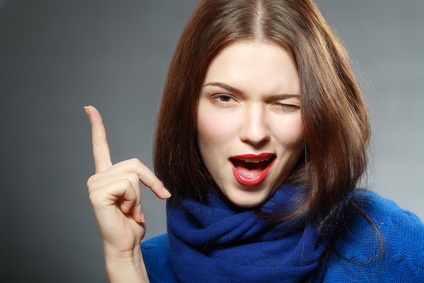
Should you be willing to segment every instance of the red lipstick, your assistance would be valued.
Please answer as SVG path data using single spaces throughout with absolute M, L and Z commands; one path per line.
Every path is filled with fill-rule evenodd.
M 230 162 L 233 174 L 236 179 L 241 185 L 248 186 L 254 186 L 259 184 L 265 179 L 268 174 L 270 169 L 273 165 L 277 155 L 270 153 L 263 153 L 258 155 L 252 154 L 239 155 L 230 157 Z

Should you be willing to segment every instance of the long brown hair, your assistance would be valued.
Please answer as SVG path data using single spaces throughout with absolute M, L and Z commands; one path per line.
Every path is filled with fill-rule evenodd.
M 197 103 L 200 91 L 208 65 L 214 56 L 229 43 L 238 40 L 258 40 L 276 43 L 291 52 L 297 65 L 301 83 L 301 110 L 304 133 L 305 149 L 295 169 L 285 182 L 300 183 L 308 189 L 297 207 L 282 219 L 287 219 L 307 214 L 313 218 L 319 211 L 331 218 L 341 204 L 353 191 L 367 164 L 367 145 L 370 134 L 370 128 L 365 106 L 350 66 L 347 53 L 313 2 L 309 0 L 204 0 L 199 3 L 182 34 L 171 62 L 159 113 L 155 142 L 154 161 L 155 170 L 159 177 L 175 197 L 188 197 L 201 198 L 205 192 L 205 185 L 213 182 L 203 163 L 198 149 L 196 135 L 196 115 Z

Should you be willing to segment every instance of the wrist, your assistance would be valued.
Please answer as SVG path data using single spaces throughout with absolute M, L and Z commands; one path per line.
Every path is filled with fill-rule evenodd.
M 132 251 L 124 252 L 116 252 L 109 250 L 105 249 L 105 263 L 106 273 L 108 277 L 110 282 L 149 282 L 142 255 L 140 247 Z

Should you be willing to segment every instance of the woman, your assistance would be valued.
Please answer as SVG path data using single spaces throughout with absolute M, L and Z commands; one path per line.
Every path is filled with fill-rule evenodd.
M 358 182 L 365 170 L 370 129 L 365 106 L 349 65 L 347 54 L 313 3 L 307 0 L 266 1 L 256 0 L 248 1 L 211 0 L 200 2 L 184 30 L 171 63 L 161 105 L 155 143 L 155 175 L 138 160 L 131 160 L 112 165 L 100 115 L 94 107 L 86 107 L 92 126 L 96 173 L 88 181 L 90 197 L 103 241 L 107 274 L 112 281 L 200 282 L 250 282 L 389 281 L 399 279 L 415 282 L 424 276 L 424 226 L 416 217 L 373 193 L 357 189 Z M 168 233 L 139 244 L 145 233 L 141 206 L 139 180 L 149 187 L 160 198 L 167 199 Z M 396 231 L 404 231 L 400 237 Z

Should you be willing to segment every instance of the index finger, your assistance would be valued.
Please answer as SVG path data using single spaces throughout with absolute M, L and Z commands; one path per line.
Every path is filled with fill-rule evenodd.
M 108 143 L 107 142 L 106 131 L 100 114 L 96 108 L 92 106 L 86 106 L 84 108 L 89 118 L 91 124 L 92 130 L 92 135 L 93 153 L 96 173 L 102 172 L 111 167 L 112 165 Z

